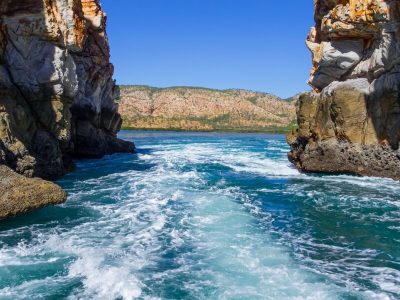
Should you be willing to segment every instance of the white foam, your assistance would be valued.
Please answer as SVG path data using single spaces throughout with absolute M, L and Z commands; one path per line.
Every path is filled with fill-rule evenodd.
M 230 151 L 225 148 L 216 148 L 215 145 L 205 144 L 193 144 L 185 146 L 183 150 L 177 153 L 168 153 L 171 156 L 170 166 L 178 165 L 178 166 L 185 162 L 193 164 L 210 163 L 217 163 L 228 167 L 238 172 L 254 173 L 257 174 L 271 176 L 294 176 L 299 175 L 299 172 L 290 165 L 287 160 L 275 161 L 264 156 L 267 154 L 258 154 L 253 152 L 247 151 L 234 152 Z M 156 153 L 158 154 L 165 155 L 166 153 L 161 151 Z
M 120 266 L 116 267 L 110 266 L 104 266 L 104 258 L 99 255 L 99 251 L 89 250 L 69 267 L 69 275 L 72 277 L 83 277 L 83 281 L 85 288 L 85 295 L 93 299 L 115 299 L 121 297 L 124 299 L 133 299 L 138 298 L 141 294 L 141 284 L 129 268 L 129 266 Z
M 263 226 L 269 226 L 272 217 L 238 187 L 228 187 L 229 181 L 223 178 L 214 185 L 209 184 L 206 171 L 197 171 L 198 167 L 207 164 L 227 167 L 233 172 L 272 177 L 302 179 L 285 190 L 263 188 L 256 191 L 267 194 L 278 192 L 307 197 L 311 201 L 326 201 L 318 191 L 306 191 L 305 187 L 316 181 L 348 184 L 375 189 L 386 188 L 394 193 L 400 190 L 393 182 L 377 179 L 364 179 L 348 176 L 317 177 L 302 175 L 291 167 L 284 156 L 285 149 L 280 142 L 270 141 L 266 147 L 280 158 L 267 157 L 267 153 L 251 151 L 251 147 L 241 147 L 239 141 L 230 143 L 193 143 L 185 145 L 146 145 L 153 150 L 150 154 L 138 154 L 139 162 L 155 165 L 150 170 L 142 171 L 131 170 L 119 173 L 117 168 L 113 174 L 77 182 L 70 191 L 70 200 L 65 204 L 96 211 L 99 215 L 72 226 L 55 225 L 54 230 L 33 226 L 22 230 L 31 230 L 32 241 L 21 242 L 18 246 L 0 249 L 0 263 L 20 266 L 45 263 L 67 258 L 66 273 L 56 278 L 34 280 L 0 290 L 0 296 L 15 297 L 25 295 L 44 284 L 80 281 L 84 284 L 70 295 L 70 299 L 137 299 L 159 299 L 157 287 L 166 281 L 191 277 L 176 284 L 189 294 L 188 298 L 202 298 L 204 294 L 211 293 L 218 299 L 246 298 L 251 299 L 337 299 L 340 292 L 345 292 L 350 289 L 338 287 L 335 282 L 344 282 L 337 276 L 330 276 L 323 272 L 329 269 L 307 270 L 293 260 L 289 253 L 291 249 L 282 245 L 258 224 L 263 219 Z M 382 289 L 374 294 L 361 292 L 357 295 L 381 299 L 389 293 L 400 293 L 394 276 L 400 275 L 389 269 L 380 271 L 370 279 Z M 330 246 L 309 240 L 308 248 L 302 250 L 312 252 L 314 248 L 347 253 L 348 249 Z M 170 266 L 160 262 L 170 251 L 176 254 Z M 104 204 L 97 194 L 105 194 L 114 201 Z M 357 284 L 346 282 L 344 286 L 360 289 Z M 342 202 L 355 200 L 348 196 Z M 366 257 L 374 253 L 362 253 Z M 10 231 L 10 237 L 17 232 Z

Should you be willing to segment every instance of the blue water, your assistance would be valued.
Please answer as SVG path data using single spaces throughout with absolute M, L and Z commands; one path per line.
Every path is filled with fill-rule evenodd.
M 400 299 L 400 184 L 392 180 L 346 176 L 301 175 L 285 159 L 288 149 L 283 135 L 149 132 L 121 132 L 121 138 L 135 141 L 139 150 L 137 155 L 115 155 L 99 160 L 78 161 L 76 170 L 58 182 L 69 192 L 69 200 L 63 205 L 51 207 L 0 223 L 0 299 Z

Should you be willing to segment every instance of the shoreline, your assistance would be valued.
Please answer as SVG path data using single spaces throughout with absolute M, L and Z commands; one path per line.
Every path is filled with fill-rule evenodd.
M 249 133 L 270 134 L 285 134 L 289 133 L 294 129 L 290 129 L 284 130 L 285 129 L 279 130 L 280 129 L 274 130 L 251 130 L 219 129 L 206 130 L 192 129 L 170 128 L 139 128 L 123 127 L 119 130 L 124 131 L 157 131 L 161 132 L 165 131 L 178 132 L 188 132 L 209 133 Z

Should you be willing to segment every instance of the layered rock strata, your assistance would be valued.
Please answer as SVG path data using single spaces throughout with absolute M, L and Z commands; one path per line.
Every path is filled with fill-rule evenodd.
M 349 173 L 372 176 L 388 177 L 400 179 L 400 62 L 400 2 L 395 0 L 315 0 L 315 16 L 316 26 L 311 29 L 307 39 L 307 44 L 312 53 L 313 65 L 309 83 L 314 88 L 313 92 L 302 94 L 298 102 L 297 112 L 298 130 L 287 136 L 291 148 L 289 158 L 299 170 L 316 172 Z
M 114 101 L 118 96 L 118 90 L 112 78 L 113 68 L 109 61 L 109 47 L 105 30 L 106 18 L 97 0 L 1 0 L 0 5 L 0 163 L 9 166 L 17 172 L 28 177 L 39 177 L 47 179 L 56 179 L 71 168 L 71 157 L 98 157 L 116 152 L 134 152 L 134 145 L 117 139 L 116 134 L 122 122 Z

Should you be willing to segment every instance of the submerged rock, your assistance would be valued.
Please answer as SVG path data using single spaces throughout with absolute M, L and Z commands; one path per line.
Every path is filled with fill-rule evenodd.
M 0 163 L 9 166 L 17 172 L 28 177 L 40 177 L 46 179 L 56 179 L 71 169 L 71 157 L 98 157 L 116 152 L 135 152 L 133 143 L 120 141 L 116 136 L 122 122 L 115 101 L 119 92 L 113 80 L 113 68 L 109 60 L 109 47 L 106 32 L 106 16 L 102 10 L 98 0 L 26 0 L 16 1 L 6 0 L 0 2 Z
M 2 219 L 24 213 L 50 205 L 63 203 L 66 199 L 66 193 L 57 185 L 47 181 L 37 178 L 28 178 L 18 174 L 6 166 L 0 164 L 0 219 Z
M 313 55 L 313 67 L 309 82 L 315 91 L 302 94 L 299 99 L 297 107 L 298 130 L 288 135 L 288 141 L 291 146 L 289 158 L 299 170 L 317 172 L 335 172 L 384 177 L 400 179 L 399 143 L 400 139 L 400 43 L 398 38 L 400 31 L 400 6 L 398 1 L 390 0 L 363 0 L 329 1 L 318 0 L 315 4 L 315 15 L 316 25 L 309 34 L 307 44 Z

